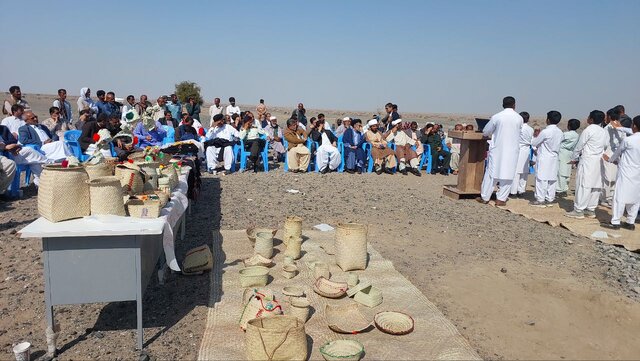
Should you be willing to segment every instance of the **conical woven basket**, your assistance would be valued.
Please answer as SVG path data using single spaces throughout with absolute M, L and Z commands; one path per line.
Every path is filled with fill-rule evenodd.
M 115 176 L 119 179 L 121 184 L 128 193 L 132 194 L 138 194 L 142 193 L 143 189 L 144 179 L 138 167 L 132 164 L 124 164 L 116 166 L 115 172 Z
M 296 216 L 290 216 L 286 218 L 284 226 L 284 231 L 283 242 L 286 246 L 291 238 L 296 239 L 302 237 L 302 224 L 303 218 Z
M 337 225 L 335 240 L 336 263 L 343 271 L 358 270 L 364 270 L 367 265 L 367 229 L 365 225 L 353 223 L 346 223 Z
M 85 164 L 85 170 L 88 175 L 90 180 L 100 177 L 109 176 L 113 176 L 113 168 L 111 165 L 104 163 L 99 163 L 94 165 L 90 164 Z
M 114 177 L 101 177 L 88 181 L 90 190 L 91 204 L 91 215 L 111 215 L 126 216 L 124 205 L 122 187 L 118 178 Z
M 38 211 L 41 216 L 52 222 L 57 222 L 87 216 L 90 214 L 90 196 L 89 185 L 85 182 L 90 179 L 83 166 L 72 166 L 64 168 L 60 165 L 45 165 L 41 174 L 38 192 Z M 71 189 L 74 191 L 64 192 Z
M 272 233 L 268 232 L 258 232 L 256 235 L 256 242 L 254 247 L 255 253 L 260 255 L 266 258 L 271 258 L 273 255 L 273 237 Z
M 273 317 L 254 319 L 248 322 L 246 336 L 246 355 L 248 360 L 306 360 L 308 351 L 304 323 L 295 317 L 291 316 L 278 315 Z

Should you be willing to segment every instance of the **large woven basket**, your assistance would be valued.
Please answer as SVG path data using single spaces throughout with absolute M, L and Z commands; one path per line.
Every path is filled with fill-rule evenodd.
M 271 232 L 258 232 L 256 235 L 256 242 L 254 247 L 255 253 L 260 255 L 266 258 L 271 258 L 273 255 L 273 236 Z
M 144 179 L 138 167 L 132 164 L 125 164 L 116 166 L 115 171 L 115 176 L 119 179 L 121 184 L 125 189 L 125 190 L 131 194 L 139 194 L 143 192 Z
M 122 188 L 119 178 L 113 177 L 99 177 L 86 182 L 88 182 L 90 190 L 91 204 L 91 215 L 111 215 L 126 216 Z
M 71 166 L 64 168 L 60 165 L 45 165 L 41 175 L 38 192 L 38 211 L 41 216 L 52 222 L 57 222 L 87 216 L 90 214 L 90 196 L 89 185 L 85 182 L 90 179 L 83 166 Z
M 336 263 L 343 271 L 358 270 L 364 270 L 367 265 L 367 229 L 365 225 L 353 223 L 344 223 L 337 226 L 335 241 Z
M 306 360 L 308 352 L 304 323 L 295 317 L 291 316 L 278 315 L 273 317 L 254 319 L 248 322 L 246 336 L 246 355 L 248 360 Z
M 111 176 L 113 175 L 113 166 L 105 163 L 99 163 L 94 165 L 92 164 L 85 164 L 85 170 L 89 176 L 90 180 L 100 177 Z
M 286 218 L 284 226 L 284 230 L 283 243 L 286 245 L 289 241 L 289 239 L 293 238 L 295 239 L 301 237 L 302 233 L 302 224 L 303 218 L 296 216 L 290 216 Z

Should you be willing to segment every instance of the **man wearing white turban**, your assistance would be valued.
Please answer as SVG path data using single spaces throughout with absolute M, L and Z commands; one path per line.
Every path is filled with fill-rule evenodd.
M 367 123 L 369 128 L 365 134 L 365 139 L 371 146 L 371 156 L 374 161 L 374 167 L 376 174 L 380 175 L 383 171 L 389 174 L 392 174 L 391 168 L 396 167 L 396 162 L 395 155 L 392 149 L 389 148 L 387 142 L 378 128 L 378 122 L 376 119 L 372 119 Z

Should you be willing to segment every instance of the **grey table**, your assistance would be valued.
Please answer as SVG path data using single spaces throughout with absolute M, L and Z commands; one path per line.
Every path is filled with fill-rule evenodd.
M 137 301 L 137 346 L 140 351 L 143 347 L 142 298 L 145 290 L 156 268 L 156 264 L 163 253 L 162 237 L 164 222 L 156 219 L 150 220 L 108 216 L 100 221 L 81 219 L 53 223 L 41 217 L 20 231 L 22 238 L 42 238 L 44 262 L 46 316 L 49 327 L 54 328 L 54 306 L 76 304 L 125 301 Z

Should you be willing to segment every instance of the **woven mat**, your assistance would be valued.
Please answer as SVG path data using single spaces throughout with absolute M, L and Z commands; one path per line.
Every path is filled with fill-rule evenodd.
M 383 333 L 374 327 L 368 332 L 356 335 L 341 335 L 329 330 L 324 314 L 325 304 L 347 304 L 355 302 L 350 297 L 334 300 L 323 298 L 312 291 L 312 273 L 304 264 L 311 256 L 329 264 L 333 280 L 346 281 L 348 275 L 341 271 L 335 263 L 334 257 L 327 254 L 322 248 L 333 243 L 334 232 L 306 231 L 303 235 L 309 238 L 302 244 L 303 256 L 297 263 L 300 273 L 292 279 L 285 279 L 281 274 L 284 245 L 280 244 L 275 247 L 281 251 L 274 258 L 276 265 L 271 268 L 270 274 L 273 278 L 267 286 L 283 302 L 282 287 L 295 285 L 303 288 L 314 309 L 305 327 L 307 333 L 311 338 L 310 359 L 322 359 L 319 349 L 326 342 L 339 339 L 356 339 L 365 346 L 365 359 L 410 360 L 451 360 L 458 359 L 473 360 L 481 359 L 449 320 L 414 286 L 395 269 L 390 261 L 386 260 L 369 244 L 368 250 L 370 258 L 367 270 L 357 272 L 361 279 L 366 279 L 382 291 L 384 300 L 382 304 L 372 309 L 365 306 L 360 307 L 361 312 L 372 321 L 376 312 L 396 310 L 410 314 L 415 319 L 415 330 L 408 335 L 394 336 Z M 243 267 L 242 259 L 252 256 L 252 249 L 244 231 L 222 231 L 220 235 L 214 231 L 214 244 L 215 258 L 212 279 L 212 293 L 206 328 L 198 356 L 198 360 L 234 360 L 245 359 L 245 336 L 238 324 L 241 312 L 243 290 L 240 286 L 238 271 Z M 288 304 L 281 302 L 286 315 Z
M 624 246 L 628 251 L 640 251 L 640 232 L 625 230 L 626 229 L 614 230 L 606 229 L 600 226 L 600 222 L 609 222 L 611 219 L 611 209 L 600 206 L 596 209 L 596 219 L 591 219 L 587 218 L 579 220 L 566 217 L 565 212 L 573 210 L 573 197 L 567 197 L 559 199 L 558 206 L 543 208 L 533 207 L 529 205 L 529 200 L 521 199 L 511 199 L 507 202 L 507 206 L 503 208 L 511 212 L 542 223 L 547 223 L 554 227 L 560 226 L 566 228 L 574 234 L 594 239 L 590 236 L 596 231 L 603 231 L 607 233 L 608 238 L 597 238 L 597 240 L 609 244 Z M 491 204 L 495 204 L 492 200 Z

